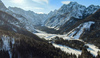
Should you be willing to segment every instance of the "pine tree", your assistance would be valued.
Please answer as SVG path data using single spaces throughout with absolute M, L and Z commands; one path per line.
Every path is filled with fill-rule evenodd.
M 92 54 L 88 51 L 87 50 L 86 48 L 82 48 L 82 52 L 80 56 L 78 57 L 81 58 L 94 58 Z

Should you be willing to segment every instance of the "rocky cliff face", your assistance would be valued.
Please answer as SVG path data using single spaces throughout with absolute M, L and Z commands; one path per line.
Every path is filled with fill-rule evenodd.
M 68 5 L 65 5 L 65 4 L 59 10 L 56 11 L 56 14 L 50 17 L 50 18 L 48 18 L 48 20 L 46 20 L 45 26 L 53 28 L 58 29 L 64 25 L 67 25 L 63 27 L 68 27 L 69 28 L 69 25 L 71 26 L 74 25 L 77 22 L 77 20 L 81 20 L 92 14 L 95 13 L 97 10 L 100 9 L 100 6 L 94 6 L 94 5 L 91 5 L 89 7 L 86 8 L 86 7 L 77 3 L 77 2 L 70 2 Z M 70 25 L 71 23 L 72 25 Z M 69 24 L 68 23 L 69 23 Z

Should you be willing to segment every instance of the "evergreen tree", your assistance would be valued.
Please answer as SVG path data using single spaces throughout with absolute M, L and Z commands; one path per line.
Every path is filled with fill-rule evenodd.
M 94 58 L 92 54 L 88 51 L 87 50 L 86 48 L 82 48 L 82 52 L 80 56 L 77 58 Z

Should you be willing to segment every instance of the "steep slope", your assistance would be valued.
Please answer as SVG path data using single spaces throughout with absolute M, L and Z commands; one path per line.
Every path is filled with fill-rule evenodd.
M 1 0 L 0 1 L 0 10 L 5 11 L 6 11 L 7 8 L 5 6 Z
M 1 0 L 0 3 L 0 8 L 1 6 L 0 10 L 9 14 L 19 20 L 19 23 L 23 23 L 21 24 L 25 26 L 23 28 L 28 30 L 29 31 L 33 33 L 35 32 L 34 27 L 29 21 L 28 23 L 28 19 L 27 19 L 21 15 L 14 13 L 5 7 L 5 6 L 2 2 Z M 16 26 L 19 27 L 20 27 L 20 26 Z M 11 21 L 11 23 L 12 23 L 12 22 Z M 21 27 L 22 27 L 23 26 L 21 26 Z
M 79 39 L 79 38 L 84 40 L 84 41 L 92 43 L 96 45 L 100 48 L 100 45 L 98 45 L 100 36 L 100 8 L 97 12 L 92 15 L 88 16 L 87 18 L 82 21 L 79 22 L 81 23 L 76 23 L 78 24 L 74 25 L 75 28 L 68 33 L 68 36 L 74 37 L 75 39 Z
M 94 13 L 99 9 L 100 9 L 100 6 L 96 5 L 98 6 L 92 5 L 91 5 L 85 9 L 84 16 L 86 16 L 90 15 Z
M 81 37 L 79 37 L 86 41 L 94 44 L 100 48 L 100 44 L 99 46 L 100 40 L 99 41 L 100 35 L 100 8 L 96 13 L 92 15 L 87 18 L 86 19 L 86 20 L 90 20 L 95 22 L 92 26 L 91 24 L 90 31 L 85 31 L 85 33 L 83 33 Z
M 80 19 L 82 19 L 82 15 L 84 10 L 86 7 L 78 4 L 79 3 L 73 2 L 69 3 L 71 4 L 66 5 L 64 4 L 58 11 L 57 9 L 57 13 L 53 16 L 48 19 L 46 24 L 45 25 L 49 27 L 51 27 L 58 28 L 64 24 L 73 17 Z M 80 8 L 81 7 L 83 8 Z
M 86 8 L 85 6 L 81 5 L 76 2 L 71 2 L 67 5 L 65 4 L 58 10 L 57 10 L 55 14 L 49 18 L 47 19 L 49 20 L 46 20 L 45 26 L 57 29 L 64 30 L 61 32 L 63 32 L 68 29 L 76 23 L 81 20 L 94 13 L 99 9 L 100 9 L 100 6 L 98 6 L 90 5 L 90 6 Z
M 73 30 L 68 33 L 69 36 L 77 36 L 75 35 L 81 36 L 82 34 L 82 33 L 86 32 L 84 33 L 89 33 L 93 31 L 94 30 L 99 30 L 100 29 L 99 26 L 100 21 L 98 20 L 100 19 L 99 16 L 100 18 L 99 13 L 99 9 L 97 12 L 92 15 L 89 16 L 85 19 L 79 22 L 74 25 L 74 30 L 72 27 Z M 79 38 L 80 37 L 76 38 L 79 39 Z
M 35 35 L 34 35 L 30 32 L 25 29 L 24 30 L 24 26 L 23 23 L 20 23 L 19 20 L 18 20 L 12 16 L 4 12 L 0 11 L 0 29 L 7 31 L 9 31 L 17 33 L 22 34 L 27 36 L 36 38 L 38 40 L 42 40 L 38 38 L 40 37 L 38 37 Z
M 81 21 L 85 21 L 83 20 L 84 19 L 89 16 L 89 15 L 94 14 L 99 8 L 100 10 L 100 6 L 97 6 L 91 5 L 85 9 L 83 14 L 83 18 L 82 20 L 80 20 L 76 18 L 73 19 L 68 21 L 63 25 L 60 27 L 61 33 L 68 32 L 73 29 L 73 26 L 75 29 L 75 26 L 78 22 L 80 24 Z
M 43 25 L 45 20 L 47 16 L 46 14 L 39 14 L 35 13 L 32 11 L 26 11 L 22 9 L 15 7 L 9 7 L 8 9 L 12 11 L 14 13 L 21 15 L 26 18 L 28 22 L 29 22 L 33 25 Z M 33 22 L 34 22 L 34 23 L 33 24 Z

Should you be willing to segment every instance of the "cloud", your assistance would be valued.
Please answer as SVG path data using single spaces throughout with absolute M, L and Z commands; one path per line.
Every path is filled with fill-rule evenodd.
M 44 14 L 44 12 L 37 12 L 37 14 Z
M 72 1 L 63 1 L 60 3 L 64 4 L 68 4 Z
M 49 0 L 42 0 L 48 4 L 49 2 Z
M 44 4 L 44 3 L 48 4 L 49 2 L 49 0 L 31 0 L 34 2 Z

